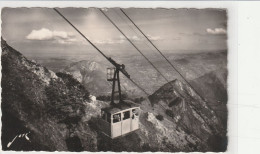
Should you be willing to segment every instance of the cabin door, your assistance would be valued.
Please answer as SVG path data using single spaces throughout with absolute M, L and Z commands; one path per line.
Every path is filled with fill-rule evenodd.
M 123 135 L 130 132 L 131 130 L 131 121 L 130 114 L 130 110 L 128 111 L 126 111 L 122 113 L 122 135 Z
M 131 124 L 131 131 L 137 130 L 139 127 L 139 111 L 137 107 L 136 109 L 132 109 Z
M 115 114 L 113 115 L 112 128 L 112 133 L 111 137 L 113 138 L 123 135 L 121 134 L 122 130 L 121 126 L 122 128 L 121 123 L 121 113 L 117 113 L 119 114 Z

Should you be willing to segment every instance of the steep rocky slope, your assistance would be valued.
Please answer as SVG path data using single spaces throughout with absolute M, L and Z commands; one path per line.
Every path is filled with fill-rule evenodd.
M 152 101 L 151 102 L 154 107 L 159 109 L 162 112 L 157 112 L 172 118 L 171 120 L 177 125 L 176 129 L 180 128 L 184 130 L 186 134 L 191 134 L 199 138 L 202 142 L 206 141 L 207 142 L 211 141 L 213 142 L 216 140 L 221 140 L 219 144 L 215 146 L 208 143 L 209 148 L 216 151 L 221 150 L 225 150 L 227 142 L 226 133 L 226 129 L 221 122 L 220 118 L 216 115 L 215 111 L 210 108 L 207 102 L 203 101 L 190 87 L 177 80 L 175 80 L 166 84 L 159 89 L 152 95 L 148 98 Z M 223 143 L 225 145 L 220 145 Z
M 2 52 L 1 63 L 2 61 L 2 79 L 1 83 L 2 91 L 2 102 L 1 106 L 2 112 L 2 148 L 5 150 L 48 150 L 52 151 L 57 150 L 70 150 L 73 148 L 66 145 L 72 140 L 78 140 L 80 137 L 80 142 L 89 142 L 88 147 L 85 147 L 86 150 L 95 150 L 95 146 L 91 146 L 95 141 L 94 133 L 90 129 L 88 134 L 80 133 L 80 135 L 76 133 L 78 129 L 88 130 L 88 126 L 84 123 L 81 120 L 87 111 L 88 92 L 82 85 L 70 76 L 62 73 L 56 75 L 55 73 L 33 62 L 28 60 L 18 52 L 6 44 L 5 40 L 1 40 Z M 18 139 L 26 133 L 28 133 L 27 139 L 23 141 L 15 140 L 11 145 L 7 146 L 14 138 Z M 80 144 L 79 149 L 82 148 Z
M 227 70 L 226 68 L 222 68 L 215 71 L 210 72 L 191 81 L 191 84 L 195 87 L 197 91 L 207 99 L 208 104 L 216 113 L 221 120 L 223 125 L 227 128 L 227 115 L 228 117 L 227 111 L 228 113 L 227 106 L 228 97 L 227 90 Z

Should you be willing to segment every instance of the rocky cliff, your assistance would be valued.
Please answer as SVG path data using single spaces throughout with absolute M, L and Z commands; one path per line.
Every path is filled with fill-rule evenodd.
M 88 91 L 78 82 L 70 76 L 62 73 L 57 74 L 33 62 L 28 60 L 21 54 L 11 47 L 3 40 L 1 40 L 2 52 L 1 60 L 2 64 L 2 80 L 1 84 L 2 90 L 2 102 L 1 106 L 2 112 L 2 148 L 5 150 L 46 150 L 50 151 L 59 150 L 65 151 L 74 148 L 67 145 L 72 140 L 78 140 L 75 142 L 90 142 L 85 149 L 90 151 L 95 150 L 95 146 L 91 146 L 94 142 L 93 134 L 90 130 L 88 134 L 81 133 L 80 137 L 76 133 L 78 129 L 88 130 L 89 129 L 85 123 L 82 123 L 82 118 L 86 113 L 88 108 L 84 105 L 88 102 Z M 26 140 L 21 141 L 17 140 L 24 136 L 20 134 L 25 134 L 28 133 Z M 77 146 L 82 149 L 84 148 L 84 144 L 78 144 Z

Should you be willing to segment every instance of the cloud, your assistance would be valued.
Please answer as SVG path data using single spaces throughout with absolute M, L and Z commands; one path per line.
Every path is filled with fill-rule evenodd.
M 114 40 L 109 39 L 105 40 L 94 40 L 93 43 L 96 44 L 120 44 L 124 42 L 124 40 Z
M 125 42 L 127 40 L 123 37 L 125 36 L 120 36 L 119 38 L 111 39 L 97 40 L 89 38 L 94 44 L 120 44 Z
M 148 34 L 147 37 L 152 41 L 156 41 L 161 40 L 163 39 L 159 36 L 153 36 Z
M 206 29 L 207 33 L 215 35 L 224 34 L 228 33 L 227 32 L 226 29 L 220 28 L 210 29 L 212 28 L 208 28 Z
M 75 38 L 69 38 L 65 39 L 56 39 L 55 41 L 61 44 L 70 44 L 74 43 L 75 45 L 75 43 L 79 44 L 83 44 L 83 42 L 81 41 L 79 41 Z
M 31 40 L 53 40 L 51 41 L 56 42 L 62 44 L 69 44 L 77 41 L 74 35 L 67 33 L 69 32 L 61 31 L 57 31 L 55 30 L 53 31 L 46 28 L 43 28 L 39 30 L 32 30 L 26 37 L 26 39 Z
M 39 30 L 32 30 L 31 33 L 29 33 L 26 37 L 26 39 L 33 40 L 50 40 L 55 38 L 56 37 L 62 38 L 63 39 L 67 39 L 69 36 L 67 32 L 61 31 L 52 31 L 48 29 L 44 28 L 43 28 Z
M 119 38 L 109 39 L 101 40 L 97 40 L 89 38 L 94 44 L 121 44 L 127 42 L 127 39 L 122 35 L 120 35 Z M 145 37 L 142 37 L 142 38 L 135 35 L 134 35 L 130 37 L 128 36 L 129 39 L 133 41 L 142 41 L 146 40 Z M 147 35 L 147 36 L 151 41 L 162 40 L 162 38 L 158 36 L 155 37 L 150 35 Z
M 137 41 L 142 40 L 140 38 L 136 36 L 132 36 L 131 39 L 135 41 Z
M 179 41 L 177 40 L 181 40 L 181 37 L 173 37 L 172 40 Z
M 147 36 L 149 40 L 154 41 L 162 40 L 163 39 L 159 36 L 153 36 L 149 34 L 145 35 Z M 139 37 L 134 35 L 134 36 L 131 37 L 130 40 L 139 41 L 143 41 L 147 39 L 144 37 Z

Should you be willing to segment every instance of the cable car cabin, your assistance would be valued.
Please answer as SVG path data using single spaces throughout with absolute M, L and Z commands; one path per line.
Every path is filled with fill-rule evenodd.
M 123 103 L 115 104 L 110 107 L 101 109 L 101 115 L 102 121 L 101 119 L 102 125 L 101 130 L 107 135 L 113 139 L 114 138 L 118 137 L 136 130 L 139 129 L 139 117 L 140 107 L 136 104 L 130 101 L 128 101 L 124 100 Z
M 111 105 L 110 107 L 101 109 L 101 125 L 100 129 L 107 135 L 113 139 L 114 138 L 118 137 L 136 130 L 139 129 L 139 116 L 140 108 L 138 105 L 131 101 L 122 100 L 121 90 L 120 85 L 120 81 L 119 72 L 123 73 L 126 77 L 130 79 L 130 75 L 126 72 L 124 63 L 121 65 L 117 63 L 111 58 L 106 58 L 116 67 L 112 68 L 108 68 L 107 71 L 107 81 L 113 82 L 112 86 L 111 101 Z M 119 98 L 117 103 L 115 103 L 115 93 L 117 93 Z M 117 92 L 115 91 L 116 85 L 117 83 L 118 88 Z

